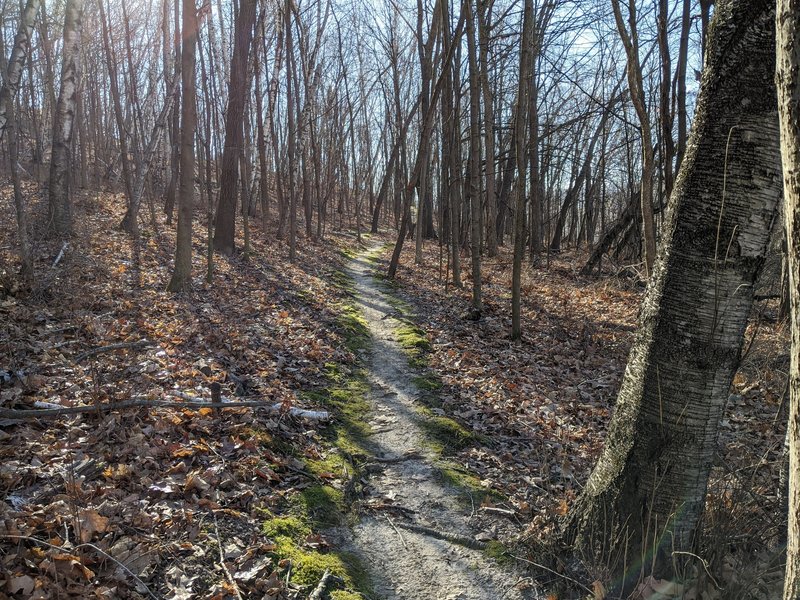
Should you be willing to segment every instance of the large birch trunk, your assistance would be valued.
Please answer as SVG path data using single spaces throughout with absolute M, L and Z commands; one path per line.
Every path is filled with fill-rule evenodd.
M 52 229 L 59 235 L 66 236 L 71 234 L 72 226 L 71 219 L 70 184 L 71 148 L 75 118 L 79 71 L 80 43 L 84 0 L 68 0 L 65 9 L 65 20 L 63 40 L 61 86 L 54 116 L 52 149 L 49 186 L 49 214 Z
M 662 247 L 641 310 L 639 331 L 633 345 L 604 450 L 583 492 L 567 519 L 564 539 L 582 559 L 612 565 L 624 588 L 632 587 L 644 567 L 653 565 L 657 574 L 668 573 L 676 557 L 672 551 L 691 551 L 704 506 L 719 422 L 739 360 L 743 335 L 753 298 L 753 285 L 763 261 L 770 231 L 782 193 L 778 147 L 778 126 L 774 80 L 774 1 L 732 0 L 719 5 L 711 32 L 695 122 L 665 221 Z M 625 565 L 637 565 L 625 573 Z
M 789 516 L 784 600 L 795 600 L 800 598 L 800 2 L 796 0 L 779 0 L 777 11 L 777 65 L 776 74 L 781 130 L 781 150 L 783 161 L 785 204 L 784 208 L 789 279 L 791 342 L 792 346 L 789 384 L 790 404 L 787 438 L 789 447 Z

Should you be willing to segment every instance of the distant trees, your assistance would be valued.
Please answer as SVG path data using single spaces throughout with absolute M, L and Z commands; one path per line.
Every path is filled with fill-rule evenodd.
M 206 225 L 218 252 L 233 254 L 238 220 L 248 239 L 253 216 L 294 254 L 329 231 L 369 224 L 371 232 L 389 228 L 398 233 L 398 250 L 415 233 L 415 259 L 423 261 L 426 239 L 439 239 L 448 281 L 471 288 L 473 306 L 480 306 L 482 264 L 505 246 L 518 246 L 520 290 L 527 260 L 537 260 L 542 253 L 582 248 L 592 249 L 591 271 L 608 258 L 617 266 L 639 262 L 653 244 L 676 166 L 682 155 L 693 103 L 686 73 L 699 68 L 700 33 L 691 28 L 691 2 L 682 3 L 683 11 L 668 11 L 662 2 L 645 11 L 634 4 L 609 5 L 548 0 L 533 4 L 529 39 L 523 44 L 525 3 L 513 0 L 414 0 L 408 21 L 400 5 L 359 3 L 335 9 L 329 0 L 303 0 L 268 4 L 248 0 L 240 3 L 204 2 L 200 9 L 207 27 L 197 42 L 197 110 L 202 115 L 194 187 L 213 217 Z M 94 184 L 124 191 L 126 214 L 119 225 L 135 239 L 139 234 L 141 205 L 148 205 L 152 224 L 158 202 L 171 220 L 180 187 L 182 91 L 181 0 L 163 0 L 145 11 L 132 11 L 127 3 L 72 1 L 49 8 L 32 32 L 34 58 L 20 74 L 20 165 L 29 160 L 37 173 L 51 156 L 50 212 L 54 228 L 66 236 L 69 229 L 68 172 L 79 185 Z M 50 39 L 55 20 L 75 29 L 82 8 L 86 33 L 69 36 L 65 46 Z M 618 57 L 628 40 L 632 57 L 628 90 L 615 89 L 626 65 Z M 61 88 L 52 82 L 59 63 L 65 70 Z M 80 58 L 85 61 L 82 79 L 74 79 Z M 413 225 L 412 206 L 422 227 Z M 465 259 L 472 268 L 462 274 Z M 4 101 L 0 96 L 0 128 Z
M 641 569 L 653 567 L 657 576 L 671 575 L 673 566 L 691 560 L 715 449 L 717 428 L 739 360 L 744 333 L 753 298 L 755 279 L 759 273 L 782 192 L 774 79 L 774 1 L 730 0 L 719 5 L 708 38 L 706 63 L 695 119 L 663 229 L 661 248 L 643 304 L 637 333 L 602 454 L 584 490 L 570 512 L 564 534 L 567 546 L 585 560 L 610 566 L 615 575 L 624 576 L 623 589 L 635 584 Z

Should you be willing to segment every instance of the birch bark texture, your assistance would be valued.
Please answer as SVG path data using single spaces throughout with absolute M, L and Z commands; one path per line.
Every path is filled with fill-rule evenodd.
M 8 111 L 18 90 L 20 80 L 30 47 L 30 42 L 37 14 L 42 0 L 28 0 L 21 15 L 18 29 L 7 65 L 2 87 L 0 91 L 0 140 L 2 139 L 6 128 Z
M 783 599 L 788 600 L 800 599 L 800 0 L 778 0 L 776 19 L 776 77 L 780 122 L 780 132 L 784 187 L 784 209 L 789 277 L 791 348 L 790 379 L 789 385 L 790 405 L 787 436 L 789 444 L 789 502 L 786 570 Z
M 72 231 L 70 187 L 71 146 L 76 113 L 76 106 L 79 72 L 80 45 L 84 0 L 68 0 L 65 9 L 65 19 L 62 56 L 61 85 L 54 117 L 49 186 L 49 215 L 52 229 L 60 236 L 70 236 Z
M 622 590 L 630 590 L 646 566 L 660 576 L 671 574 L 675 560 L 688 557 L 673 551 L 692 551 L 704 505 L 719 423 L 739 361 L 743 337 L 753 298 L 753 285 L 764 261 L 770 231 L 782 193 L 776 94 L 774 84 L 774 0 L 730 0 L 719 3 L 709 35 L 706 61 L 693 129 L 665 219 L 662 245 L 641 310 L 639 324 L 603 452 L 583 492 L 566 519 L 563 541 L 585 561 L 612 565 Z

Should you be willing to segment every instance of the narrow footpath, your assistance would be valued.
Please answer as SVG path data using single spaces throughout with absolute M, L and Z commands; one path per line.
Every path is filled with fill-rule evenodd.
M 368 421 L 376 433 L 371 437 L 375 454 L 382 462 L 380 471 L 370 476 L 370 501 L 382 499 L 407 511 L 366 510 L 343 543 L 362 558 L 372 577 L 377 597 L 389 600 L 518 600 L 538 598 L 533 590 L 526 589 L 519 574 L 501 567 L 481 550 L 463 546 L 475 537 L 474 511 L 464 505 L 463 492 L 446 484 L 438 471 L 434 452 L 429 450 L 418 422 L 422 417 L 415 411 L 414 402 L 421 392 L 412 381 L 416 375 L 396 338 L 397 320 L 392 317 L 398 313 L 370 272 L 374 266 L 367 257 L 380 247 L 376 245 L 360 254 L 347 268 L 356 285 L 356 300 L 372 336 L 371 356 L 367 357 L 373 409 Z M 439 538 L 448 536 L 463 543 L 458 543 Z

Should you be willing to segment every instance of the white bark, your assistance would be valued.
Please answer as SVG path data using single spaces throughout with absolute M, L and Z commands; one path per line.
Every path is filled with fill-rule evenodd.
M 56 108 L 53 127 L 53 137 L 49 189 L 49 212 L 52 226 L 56 233 L 63 235 L 71 235 L 71 211 L 69 193 L 69 180 L 71 160 L 71 147 L 76 111 L 76 100 L 78 88 L 80 45 L 84 0 L 68 0 L 65 9 L 61 80 L 61 86 Z
M 790 389 L 790 405 L 787 435 L 789 446 L 789 498 L 786 573 L 783 600 L 797 600 L 800 595 L 800 241 L 800 0 L 778 0 L 776 38 L 777 59 L 776 78 L 778 93 L 785 204 L 784 208 L 789 276 L 791 342 Z

